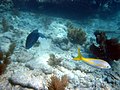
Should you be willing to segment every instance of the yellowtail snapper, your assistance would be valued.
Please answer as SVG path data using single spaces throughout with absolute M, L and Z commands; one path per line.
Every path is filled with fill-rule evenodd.
M 89 58 L 87 58 L 83 57 L 81 53 L 80 52 L 80 48 L 78 48 L 78 56 L 74 58 L 73 59 L 73 60 L 80 61 L 80 60 L 83 61 L 89 65 L 93 66 L 97 68 L 104 69 L 110 69 L 111 67 L 108 62 L 105 61 L 101 59 Z

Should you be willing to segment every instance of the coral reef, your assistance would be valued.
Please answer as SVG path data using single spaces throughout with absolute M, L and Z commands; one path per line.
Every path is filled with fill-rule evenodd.
M 54 75 L 60 79 L 63 75 L 67 75 L 67 76 L 69 80 L 69 84 L 65 89 L 68 90 L 82 90 L 86 89 L 89 90 L 98 90 L 104 89 L 115 90 L 119 90 L 120 84 L 119 85 L 120 78 L 120 74 L 118 74 L 120 70 L 119 65 L 120 67 L 120 60 L 116 61 L 111 66 L 114 64 L 114 69 L 112 66 L 112 69 L 108 70 L 102 70 L 94 68 L 88 65 L 83 62 L 76 62 L 72 60 L 73 56 L 77 55 L 76 54 L 75 51 L 76 45 L 70 42 L 67 37 L 67 27 L 72 28 L 73 28 L 74 23 L 76 27 L 82 27 L 82 29 L 86 31 L 87 35 L 87 39 L 88 41 L 91 39 L 87 46 L 89 46 L 91 42 L 94 42 L 95 40 L 92 34 L 95 29 L 96 31 L 96 28 L 106 28 L 104 29 L 110 28 L 109 32 L 110 31 L 112 31 L 116 29 L 117 27 L 116 23 L 119 21 L 119 17 L 116 17 L 116 20 L 112 20 L 115 18 L 111 18 L 113 19 L 108 21 L 100 20 L 95 18 L 91 24 L 87 24 L 83 22 L 85 21 L 80 20 L 75 21 L 74 20 L 71 26 L 69 21 L 65 27 L 66 19 L 56 18 L 51 21 L 53 22 L 49 25 L 47 32 L 45 32 L 45 28 L 43 25 L 44 22 L 41 20 L 46 16 L 39 14 L 36 18 L 36 13 L 30 12 L 22 12 L 20 9 L 20 16 L 15 18 L 12 13 L 11 11 L 7 12 L 1 13 L 1 19 L 2 21 L 2 16 L 6 16 L 5 17 L 8 22 L 9 26 L 11 25 L 11 29 L 4 33 L 0 32 L 0 41 L 1 41 L 0 45 L 2 52 L 6 52 L 9 50 L 9 46 L 13 41 L 17 42 L 17 48 L 16 46 L 15 51 L 11 56 L 9 51 L 8 55 L 7 53 L 8 57 L 11 62 L 10 64 L 7 64 L 7 69 L 5 66 L 5 71 L 0 77 L 0 90 L 22 90 L 20 89 L 27 90 L 48 90 L 47 86 L 48 84 L 46 81 L 50 79 L 50 76 Z M 27 50 L 24 48 L 25 38 L 28 34 L 28 33 L 37 28 L 39 32 L 44 34 L 44 35 L 50 37 L 48 38 L 39 38 L 40 43 L 39 47 L 34 47 L 33 49 Z M 81 45 L 82 53 L 85 57 L 89 57 L 89 53 L 84 47 L 84 43 L 82 47 Z M 48 55 L 51 53 L 55 54 L 52 56 L 51 54 L 51 60 L 52 64 L 48 64 L 50 56 Z M 3 61 L 2 57 L 1 65 L 3 63 L 8 63 Z M 61 61 L 56 61 L 60 58 L 62 58 Z M 2 25 L 0 25 L 1 31 L 2 29 Z M 4 57 L 6 53 L 2 53 Z M 23 2 L 20 0 L 16 0 L 16 2 L 20 1 Z M 108 87 L 110 88 L 103 88 L 105 87 L 109 86 Z M 117 35 L 113 32 L 111 32 L 115 35 Z M 110 32 L 111 37 L 113 37 L 113 34 L 112 36 Z M 102 38 L 108 38 L 106 37 L 102 36 L 104 37 Z M 52 84 L 52 85 L 56 85 L 57 84 Z M 118 31 L 120 30 L 116 30 L 116 32 Z M 58 82 L 56 82 L 57 83 L 58 86 Z M 29 0 L 32 1 L 34 0 Z M 55 41 L 54 43 L 52 42 Z M 104 43 L 106 42 L 105 40 Z M 68 44 L 70 43 L 71 45 Z M 69 51 L 64 51 L 67 50 Z
M 70 27 L 68 27 L 68 31 L 67 36 L 70 41 L 71 42 L 76 44 L 80 44 L 81 45 L 85 43 L 86 39 L 86 33 L 80 28 L 76 28 L 70 25 Z
M 73 23 L 69 20 L 68 20 L 65 25 L 67 28 L 73 28 Z
M 99 31 L 95 31 L 94 34 L 96 37 L 96 42 L 100 45 L 98 47 L 93 44 L 90 46 L 90 51 L 97 57 L 102 58 L 100 59 L 104 59 L 108 62 L 112 62 L 111 61 L 120 59 L 120 43 L 119 42 L 116 38 L 112 39 L 114 38 L 108 39 L 107 38 L 107 37 L 105 33 L 106 32 L 101 31 L 97 30 Z
M 48 90 L 65 90 L 65 88 L 68 84 L 68 79 L 66 75 L 62 76 L 62 78 L 60 79 L 53 75 L 52 77 L 51 75 L 51 81 L 48 81 Z
M 10 8 L 13 8 L 13 2 L 12 1 L 14 0 L 0 0 L 0 11 L 1 13 L 5 12 L 12 9 Z
M 46 90 L 44 87 L 44 83 L 43 82 L 44 80 L 41 76 L 41 75 L 34 76 L 33 73 L 34 75 L 33 71 L 28 71 L 22 66 L 24 65 L 20 65 L 23 67 L 19 68 L 17 67 L 18 65 L 13 69 L 17 69 L 15 70 L 16 72 L 11 75 L 12 76 L 8 78 L 10 84 L 14 86 L 20 85 L 18 86 L 24 87 L 23 90 Z M 16 89 L 14 90 L 18 90 L 20 89 Z M 3 88 L 2 90 L 4 90 Z
M 12 10 L 12 14 L 14 17 L 19 16 L 20 16 L 20 13 L 18 9 L 14 8 Z
M 40 20 L 43 22 L 43 25 L 46 31 L 49 27 L 49 26 L 52 22 L 52 18 L 50 17 L 46 17 L 48 16 L 44 17 Z
M 49 59 L 48 64 L 55 67 L 61 63 L 62 59 L 60 58 L 56 58 L 54 54 L 50 54 L 50 58 Z
M 53 38 L 53 43 L 57 45 L 55 46 L 57 46 L 61 49 L 67 51 L 72 47 L 72 45 L 69 41 L 68 38 L 55 38 L 54 40 Z
M 9 28 L 9 26 L 7 21 L 5 17 L 4 18 L 3 16 L 2 21 L 3 32 L 7 32 Z

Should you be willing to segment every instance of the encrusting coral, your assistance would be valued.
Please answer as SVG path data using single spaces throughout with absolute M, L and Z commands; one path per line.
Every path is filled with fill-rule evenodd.
M 51 75 L 51 81 L 48 81 L 48 87 L 47 85 L 48 89 L 49 90 L 65 90 L 65 88 L 68 84 L 68 79 L 66 75 L 62 76 L 62 78 L 60 79 L 53 75 L 52 77 Z
M 80 44 L 81 45 L 85 43 L 86 39 L 86 33 L 80 28 L 76 28 L 71 25 L 69 25 L 68 30 L 67 36 L 70 41 L 71 42 L 76 44 Z
M 1 50 L 0 53 L 0 63 L 1 61 L 0 66 L 0 75 L 4 73 L 7 67 L 10 62 L 9 58 L 10 56 L 13 52 L 16 45 L 14 44 L 16 43 L 14 43 L 10 45 L 9 51 L 4 54 Z
M 106 60 L 108 62 L 110 62 L 114 60 L 119 60 L 120 58 L 120 44 L 118 40 L 119 39 L 114 38 L 113 40 L 113 38 L 109 39 L 107 39 L 107 37 L 105 33 L 106 32 L 100 31 L 95 31 L 94 34 L 96 37 L 96 42 L 100 45 L 98 47 L 93 44 L 90 46 L 90 50 L 96 57 Z

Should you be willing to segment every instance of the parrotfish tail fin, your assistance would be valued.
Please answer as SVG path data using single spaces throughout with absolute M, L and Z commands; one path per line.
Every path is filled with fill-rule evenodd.
M 46 36 L 44 35 L 45 34 L 39 33 L 39 37 L 44 38 L 46 38 Z
M 78 56 L 72 59 L 75 60 L 82 60 L 83 57 L 81 53 L 80 52 L 80 48 L 78 48 Z

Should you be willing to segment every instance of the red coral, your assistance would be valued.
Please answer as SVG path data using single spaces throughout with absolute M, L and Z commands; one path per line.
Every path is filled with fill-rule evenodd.
M 10 45 L 9 51 L 4 54 L 1 50 L 0 53 L 0 63 L 1 61 L 0 66 L 0 75 L 2 75 L 5 71 L 7 67 L 10 63 L 10 58 L 9 58 L 11 54 L 13 54 L 15 47 L 16 46 L 14 42 L 13 44 Z M 4 57 L 3 58 L 3 56 L 4 56 Z
M 96 42 L 100 45 L 98 47 L 93 44 L 90 46 L 90 51 L 97 57 L 105 60 L 109 62 L 113 60 L 117 60 L 120 59 L 120 44 L 118 40 L 119 39 L 112 39 L 114 38 L 110 39 L 107 39 L 105 32 L 99 31 L 97 31 L 94 33 L 96 37 Z
M 3 59 L 3 53 L 4 52 L 0 51 L 0 63 L 1 61 L 0 66 L 0 75 L 3 74 L 4 70 L 5 71 L 7 65 L 5 64 L 4 63 L 4 59 L 3 61 L 4 57 Z M 2 63 L 2 62 L 3 62 L 3 63 Z

